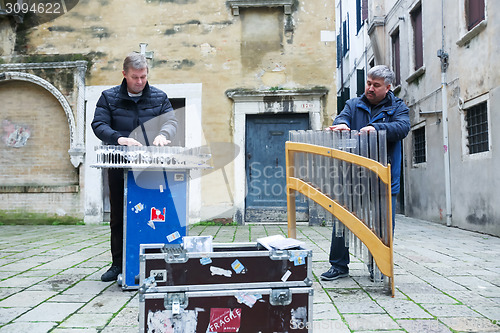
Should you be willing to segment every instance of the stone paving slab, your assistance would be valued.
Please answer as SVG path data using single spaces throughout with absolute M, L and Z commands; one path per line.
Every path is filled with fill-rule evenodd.
M 10 323 L 4 326 L 0 327 L 0 333 L 6 333 L 25 332 L 36 333 L 51 332 L 57 325 L 57 323 L 45 322 L 13 322 L 15 323 Z
M 84 303 L 60 303 L 47 301 L 27 312 L 15 320 L 15 322 L 61 322 L 84 305 Z
M 111 320 L 114 316 L 112 314 L 104 313 L 76 313 L 72 315 L 61 324 L 61 328 L 95 328 L 99 330 L 103 329 Z
M 372 332 L 440 333 L 449 332 L 500 332 L 500 238 L 462 230 L 397 215 L 394 248 L 396 293 L 394 298 L 387 295 L 387 285 L 370 283 L 367 270 L 362 258 L 351 255 L 350 277 L 334 281 L 320 281 L 319 276 L 329 268 L 328 260 L 331 232 L 331 227 L 312 227 L 298 224 L 297 231 L 298 239 L 305 241 L 314 253 L 312 266 L 314 282 L 313 320 L 309 325 L 313 332 L 367 333 Z M 0 332 L 48 332 L 123 333 L 139 331 L 138 316 L 140 303 L 137 291 L 124 291 L 115 283 L 102 283 L 99 276 L 106 271 L 110 264 L 109 241 L 109 225 L 90 225 L 83 226 L 0 226 Z M 194 226 L 189 230 L 190 235 L 213 235 L 215 242 L 248 242 L 264 236 L 287 233 L 286 224 L 248 224 L 244 226 Z

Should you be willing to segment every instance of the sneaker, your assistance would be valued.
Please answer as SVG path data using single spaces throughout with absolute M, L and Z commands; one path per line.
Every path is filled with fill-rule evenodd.
M 335 280 L 341 278 L 348 277 L 348 271 L 346 272 L 342 272 L 339 270 L 332 266 L 328 271 L 322 274 L 321 275 L 321 279 L 330 281 Z
M 370 275 L 369 278 L 371 282 L 376 282 L 378 283 L 383 282 L 383 275 L 381 274 L 376 278 L 375 279 L 373 269 L 370 269 L 369 271 Z
M 111 266 L 110 269 L 101 276 L 101 281 L 106 282 L 115 281 L 117 280 L 118 276 L 122 271 L 121 267 L 119 266 Z

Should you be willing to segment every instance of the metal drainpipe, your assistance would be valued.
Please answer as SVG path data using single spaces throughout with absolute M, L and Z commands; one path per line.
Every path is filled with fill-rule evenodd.
M 443 137 L 444 159 L 444 167 L 445 185 L 446 207 L 446 222 L 447 226 L 451 226 L 452 224 L 451 192 L 450 162 L 449 151 L 448 128 L 448 120 L 447 99 L 447 95 L 446 72 L 442 70 L 441 78 L 442 76 L 442 106 L 443 110 L 442 114 L 443 120 Z
M 442 48 L 438 52 L 438 56 L 441 60 L 441 83 L 442 101 L 443 135 L 444 163 L 445 188 L 446 208 L 446 226 L 452 226 L 452 215 L 451 192 L 450 160 L 449 153 L 448 123 L 447 92 L 447 88 L 446 73 L 448 66 L 449 57 L 444 48 L 444 0 L 442 0 Z

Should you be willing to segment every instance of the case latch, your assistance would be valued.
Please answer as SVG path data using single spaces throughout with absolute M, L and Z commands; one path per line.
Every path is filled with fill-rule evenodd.
M 272 291 L 270 295 L 270 304 L 274 306 L 283 306 L 291 304 L 292 300 L 292 293 L 290 289 L 272 289 Z
M 139 288 L 139 293 L 142 294 L 146 293 L 148 290 L 152 288 L 154 291 L 154 289 L 157 285 L 154 277 L 152 275 L 151 277 L 144 279 L 143 283 Z
M 274 249 L 268 252 L 271 260 L 287 260 L 290 258 L 290 254 L 289 251 L 285 250 L 278 250 Z
M 170 310 L 171 310 L 173 315 L 177 315 L 181 313 L 181 309 L 185 309 L 188 305 L 188 298 L 186 294 L 184 293 L 167 293 L 164 298 L 164 305 L 165 309 Z
M 166 244 L 165 245 L 162 249 L 162 251 L 164 254 L 164 260 L 168 263 L 170 264 L 175 263 L 186 263 L 188 260 L 187 251 L 181 247 L 182 246 L 175 244 L 176 245 Z

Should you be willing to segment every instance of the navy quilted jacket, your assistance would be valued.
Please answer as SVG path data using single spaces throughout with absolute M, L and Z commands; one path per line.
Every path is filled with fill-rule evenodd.
M 170 102 L 167 96 L 163 91 L 151 86 L 147 83 L 140 98 L 136 102 L 128 95 L 126 81 L 124 78 L 121 85 L 103 91 L 97 103 L 92 126 L 95 135 L 106 144 L 117 145 L 117 141 L 119 137 L 132 137 L 145 144 L 152 144 L 155 137 L 159 134 L 163 134 L 167 139 L 171 140 L 175 137 L 177 126 L 177 121 Z M 145 131 L 147 140 L 143 139 Z M 142 129 L 141 124 L 144 124 L 144 130 Z
M 361 97 L 353 98 L 347 101 L 345 106 L 341 113 L 335 119 L 332 125 L 343 124 L 348 125 L 351 130 L 359 130 L 364 127 L 370 125 L 374 127 L 377 131 L 382 130 L 386 131 L 387 138 L 388 160 L 391 165 L 391 185 L 393 194 L 399 193 L 400 189 L 400 184 L 401 162 L 402 157 L 401 150 L 401 142 L 407 135 L 410 129 L 409 110 L 405 103 L 399 98 L 394 95 L 392 91 L 389 91 L 384 99 L 377 106 L 371 106 L 364 94 Z

